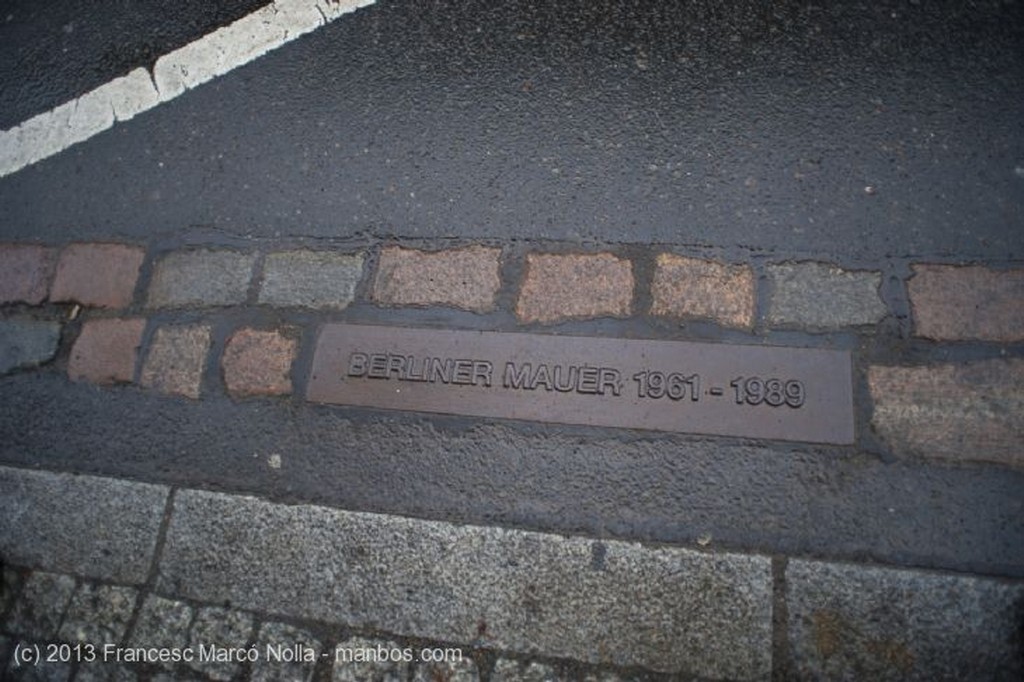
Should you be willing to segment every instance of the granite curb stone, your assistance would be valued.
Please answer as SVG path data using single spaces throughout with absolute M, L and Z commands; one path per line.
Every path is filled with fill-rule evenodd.
M 0 556 L 13 563 L 128 584 L 139 584 L 145 581 L 153 554 L 168 492 L 165 486 L 78 475 L 0 467 L 0 517 L 6 521 L 0 525 Z
M 976 577 L 792 559 L 786 570 L 789 645 L 798 679 L 947 680 L 1020 680 L 1024 675 L 1024 585 Z
M 767 557 L 725 554 L 709 555 L 681 549 L 652 549 L 625 542 L 600 542 L 496 528 L 464 526 L 307 506 L 275 505 L 252 498 L 188 490 L 177 495 L 157 588 L 163 593 L 210 602 L 229 601 L 243 608 L 257 608 L 287 616 L 342 620 L 356 627 L 373 627 L 407 635 L 454 642 L 475 640 L 480 621 L 486 622 L 495 646 L 521 652 L 566 657 L 588 662 L 644 666 L 655 670 L 755 680 L 766 676 L 771 666 L 771 576 Z M 297 576 L 290 570 L 299 556 L 308 570 Z M 215 540 L 222 537 L 237 538 L 229 549 Z

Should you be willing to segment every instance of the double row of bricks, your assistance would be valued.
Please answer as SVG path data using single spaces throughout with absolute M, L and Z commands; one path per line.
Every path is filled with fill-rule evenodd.
M 766 328 L 817 332 L 837 330 L 872 335 L 901 314 L 894 301 L 904 300 L 910 335 L 942 344 L 968 342 L 985 349 L 979 362 L 909 366 L 871 365 L 864 371 L 872 403 L 871 427 L 894 449 L 921 455 L 1024 464 L 1019 445 L 1024 361 L 1017 359 L 1024 336 L 1024 270 L 968 265 L 914 263 L 894 287 L 882 271 L 849 270 L 821 262 L 777 262 L 755 267 L 681 255 L 664 250 L 626 257 L 613 253 L 529 253 L 510 268 L 502 249 L 481 244 L 430 252 L 391 244 L 358 253 L 306 249 L 257 253 L 201 247 L 149 254 L 134 244 L 88 243 L 55 248 L 26 244 L 0 244 L 0 373 L 45 362 L 56 355 L 61 327 L 51 311 L 25 312 L 23 304 L 64 303 L 90 308 L 72 344 L 66 368 L 70 379 L 101 384 L 134 383 L 170 394 L 199 398 L 209 355 L 216 347 L 224 388 L 234 397 L 292 394 L 295 365 L 308 317 L 296 327 L 283 323 L 234 327 L 221 348 L 207 319 L 182 324 L 162 312 L 244 307 L 331 312 L 359 301 L 382 307 L 448 307 L 486 314 L 509 307 L 519 323 L 528 328 L 570 320 L 648 315 L 655 319 L 685 322 L 697 320 L 749 332 Z M 29 332 L 43 338 L 39 353 L 18 353 L 32 342 L 10 338 Z M 978 447 L 965 453 L 964 439 L 977 440 Z

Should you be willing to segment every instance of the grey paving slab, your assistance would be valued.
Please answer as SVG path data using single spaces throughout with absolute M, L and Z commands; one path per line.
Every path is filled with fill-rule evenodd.
M 60 325 L 55 322 L 13 318 L 0 321 L 0 374 L 19 368 L 36 366 L 50 360 L 56 353 L 60 337 Z
M 145 580 L 153 554 L 168 492 L 167 487 L 97 477 L 0 467 L 0 538 L 0 554 L 12 563 L 128 584 L 139 584 Z
M 55 639 L 75 587 L 75 580 L 69 576 L 39 571 L 29 576 L 6 624 L 7 631 L 30 639 L 43 640 Z
M 1021 680 L 1024 674 L 1024 586 L 991 579 L 856 565 L 793 560 L 785 571 L 789 645 L 792 653 L 794 674 L 800 679 L 863 680 Z
M 770 672 L 771 564 L 766 557 L 726 554 L 710 555 L 681 549 L 651 548 L 625 542 L 604 542 L 495 528 L 467 526 L 306 506 L 277 505 L 253 498 L 184 490 L 176 499 L 158 580 L 161 592 L 211 602 L 229 601 L 237 606 L 452 642 L 476 640 L 482 622 L 495 648 L 714 677 L 761 679 Z

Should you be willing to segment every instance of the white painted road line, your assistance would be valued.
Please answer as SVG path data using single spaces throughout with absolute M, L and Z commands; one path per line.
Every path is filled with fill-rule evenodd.
M 272 3 L 158 59 L 151 77 L 147 70 L 138 68 L 83 95 L 0 133 L 0 178 L 58 153 L 144 111 L 170 100 L 195 87 L 247 63 L 356 9 L 373 4 L 376 0 L 277 0 Z

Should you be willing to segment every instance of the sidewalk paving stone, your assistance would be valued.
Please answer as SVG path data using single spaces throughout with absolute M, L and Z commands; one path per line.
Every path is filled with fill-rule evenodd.
M 261 625 L 256 641 L 257 648 L 260 654 L 260 660 L 252 665 L 251 682 L 310 682 L 315 670 L 315 664 L 299 658 L 292 660 L 270 661 L 266 653 L 269 646 L 277 650 L 290 649 L 296 645 L 312 649 L 317 652 L 323 652 L 323 644 L 307 631 L 284 623 L 270 622 Z
M 61 622 L 75 588 L 75 580 L 70 576 L 40 571 L 36 571 L 28 577 L 6 625 L 8 631 L 29 639 L 40 640 L 56 639 Z
M 122 641 L 135 606 L 138 591 L 130 587 L 83 584 L 75 591 L 59 634 L 60 640 L 71 643 L 78 642 L 89 643 L 99 647 L 109 644 L 116 645 Z

